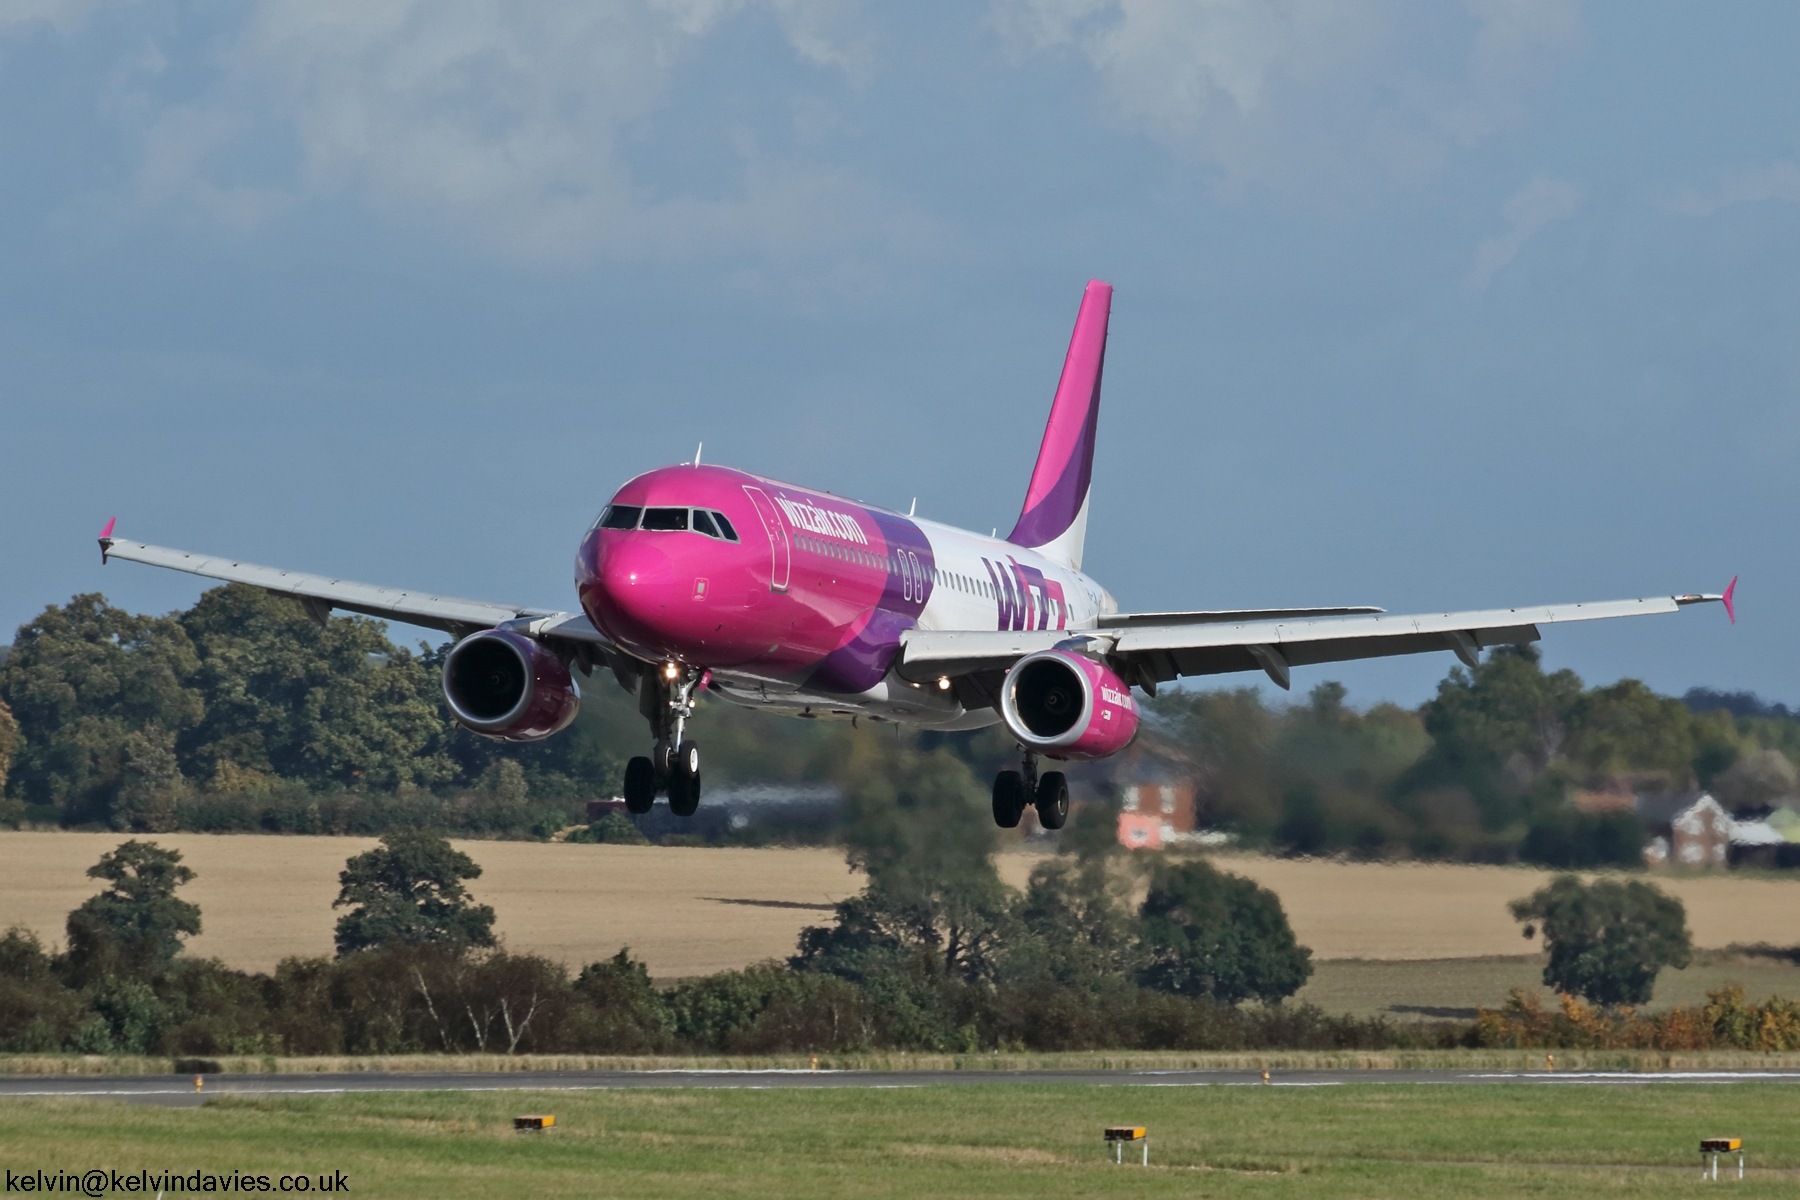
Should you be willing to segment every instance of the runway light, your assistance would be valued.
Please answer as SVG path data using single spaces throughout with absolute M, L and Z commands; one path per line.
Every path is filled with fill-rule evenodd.
M 951 686 L 950 680 L 946 677 L 940 677 L 938 684 L 940 690 L 949 690 Z
M 667 664 L 664 669 L 665 678 L 669 680 L 675 680 L 679 675 L 679 666 L 672 662 Z

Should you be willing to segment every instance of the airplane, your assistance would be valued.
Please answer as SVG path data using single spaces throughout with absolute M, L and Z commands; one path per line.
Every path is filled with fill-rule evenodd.
M 1285 690 L 1293 667 L 1444 650 L 1474 668 L 1484 648 L 1536 641 L 1540 625 L 1670 612 L 1695 603 L 1721 602 L 1734 623 L 1735 576 L 1724 592 L 1467 612 L 1394 615 L 1370 606 L 1129 613 L 1082 566 L 1112 286 L 1094 279 L 1085 289 L 1021 514 L 1007 537 L 987 536 L 696 459 L 643 473 L 619 487 L 579 545 L 574 574 L 579 613 L 452 598 L 282 570 L 118 539 L 111 519 L 99 537 L 103 562 L 116 558 L 264 588 L 297 599 L 321 625 L 334 609 L 441 630 L 457 640 L 445 659 L 441 685 L 453 719 L 480 735 L 526 743 L 551 737 L 576 718 L 581 693 L 572 673 L 605 668 L 636 700 L 649 728 L 652 753 L 630 759 L 622 787 L 629 812 L 648 813 L 660 793 L 676 815 L 693 815 L 701 798 L 701 758 L 687 728 L 703 689 L 739 705 L 808 718 L 867 719 L 949 731 L 1003 724 L 1021 751 L 1019 770 L 999 771 L 992 788 L 994 820 L 1009 829 L 1033 806 L 1044 829 L 1062 828 L 1070 809 L 1066 776 L 1039 764 L 1106 758 L 1133 742 L 1141 719 L 1134 687 L 1149 695 L 1176 678 L 1260 670 Z

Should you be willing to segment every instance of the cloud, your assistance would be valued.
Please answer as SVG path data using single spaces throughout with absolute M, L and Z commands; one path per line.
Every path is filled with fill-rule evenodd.
M 792 87 L 855 89 L 868 80 L 874 61 L 852 0 L 257 0 L 218 38 L 191 37 L 134 56 L 112 108 L 133 132 L 139 158 L 131 199 L 140 209 L 186 211 L 234 229 L 251 229 L 306 204 L 348 198 L 411 228 L 428 227 L 505 261 L 553 267 L 581 266 L 603 257 L 674 259 L 724 255 L 823 256 L 918 235 L 920 219 L 851 174 L 763 147 L 785 137 L 745 118 L 717 135 L 701 170 L 674 181 L 661 174 L 656 135 L 686 66 L 733 21 L 766 20 L 779 32 L 788 54 L 806 67 Z
M 1732 205 L 1778 200 L 1800 204 L 1800 166 L 1790 161 L 1781 161 L 1757 169 L 1726 175 L 1711 192 L 1705 193 L 1689 190 L 1679 192 L 1665 201 L 1665 207 L 1679 214 L 1693 216 L 1709 216 Z
M 46 25 L 61 33 L 70 33 L 81 25 L 97 0 L 0 0 L 0 34 L 32 26 Z
M 1479 243 L 1475 250 L 1466 285 L 1475 290 L 1485 290 L 1495 274 L 1512 262 L 1526 242 L 1551 223 L 1571 217 L 1578 208 L 1581 196 L 1579 189 L 1568 183 L 1538 175 L 1509 197 L 1502 207 L 1502 216 L 1507 224 L 1506 230 Z
M 1581 36 L 1574 0 L 1470 0 L 1458 7 L 1431 1 L 1399 5 L 1373 0 L 1301 0 L 1275 5 L 1262 0 L 994 0 L 994 25 L 1011 45 L 1032 53 L 1073 50 L 1090 64 L 1115 115 L 1170 146 L 1217 168 L 1224 183 L 1300 190 L 1326 183 L 1350 191 L 1429 177 L 1454 147 L 1470 145 L 1522 119 L 1524 94 Z

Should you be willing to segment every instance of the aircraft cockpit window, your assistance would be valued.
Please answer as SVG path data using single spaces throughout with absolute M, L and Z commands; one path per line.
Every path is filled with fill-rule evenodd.
M 733 542 L 739 541 L 739 537 L 731 524 L 724 514 L 716 511 L 711 514 L 723 538 Z
M 636 528 L 642 507 L 622 505 L 609 505 L 599 521 L 599 528 L 618 530 Z
M 720 536 L 708 511 L 696 509 L 692 513 L 693 528 L 698 532 L 710 537 L 716 538 Z
M 646 530 L 671 531 L 681 531 L 689 528 L 689 510 L 685 508 L 652 507 L 645 510 L 642 526 Z

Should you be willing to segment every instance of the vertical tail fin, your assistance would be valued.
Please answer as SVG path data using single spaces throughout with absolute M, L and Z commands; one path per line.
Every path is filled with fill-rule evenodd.
M 1088 500 L 1112 288 L 1108 283 L 1093 279 L 1087 285 L 1021 516 L 1007 541 L 1035 550 L 1078 570 L 1081 564 L 1088 511 Z

